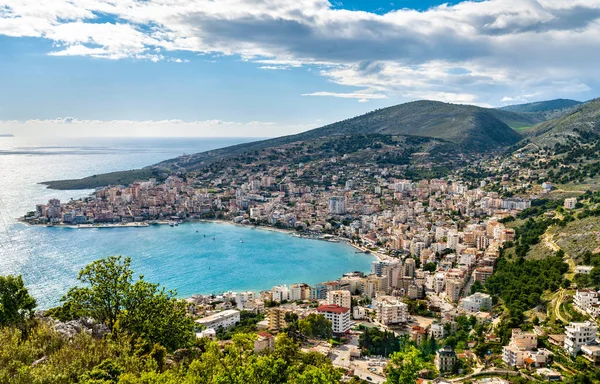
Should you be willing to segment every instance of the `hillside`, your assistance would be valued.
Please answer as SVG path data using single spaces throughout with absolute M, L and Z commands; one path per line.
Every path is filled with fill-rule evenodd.
M 294 135 L 243 144 L 193 155 L 186 162 L 190 164 L 209 164 L 222 159 L 229 158 L 245 153 L 276 147 L 296 142 L 313 140 L 326 137 L 366 134 L 403 135 L 437 138 L 456 144 L 465 151 L 481 152 L 500 149 L 514 144 L 520 140 L 521 136 L 508 126 L 507 122 L 527 124 L 536 123 L 530 116 L 466 105 L 457 105 L 431 101 L 417 101 L 377 110 L 360 116 Z M 174 161 L 167 161 L 158 165 L 168 167 Z
M 540 116 L 532 113 L 519 113 L 496 109 L 484 108 L 468 105 L 460 105 L 431 101 L 416 101 L 373 111 L 363 115 L 298 134 L 248 143 L 167 160 L 152 167 L 166 173 L 174 171 L 195 171 L 214 166 L 231 166 L 231 162 L 243 162 L 248 163 L 259 160 L 263 157 L 275 158 L 276 154 L 264 154 L 270 150 L 278 150 L 293 144 L 303 143 L 314 150 L 303 159 L 318 160 L 331 153 L 320 149 L 324 141 L 343 139 L 347 141 L 352 137 L 361 136 L 347 151 L 338 155 L 358 153 L 372 143 L 371 135 L 381 135 L 389 138 L 394 137 L 408 143 L 408 147 L 394 156 L 394 162 L 405 162 L 407 153 L 428 153 L 424 158 L 420 158 L 420 163 L 430 162 L 432 167 L 436 165 L 446 167 L 449 157 L 441 157 L 440 154 L 468 155 L 485 154 L 503 150 L 520 141 L 522 137 L 515 129 L 532 126 L 543 120 Z M 99 175 L 80 180 L 72 180 L 64 182 L 47 182 L 50 188 L 65 189 L 80 188 L 94 188 L 104 184 L 118 184 L 137 176 L 126 172 L 113 175 Z M 423 148 L 422 138 L 438 140 L 427 144 L 427 148 Z M 377 157 L 367 156 L 359 161 L 377 161 Z M 401 139 L 405 137 L 418 137 L 417 142 Z M 387 158 L 391 158 L 387 153 L 379 154 Z M 148 172 L 136 170 L 136 174 Z M 295 157 L 286 160 L 293 161 Z
M 580 106 L 566 115 L 562 117 L 542 123 L 532 129 L 529 133 L 532 142 L 543 147 L 553 147 L 556 143 L 564 144 L 568 142 L 574 142 L 585 143 L 588 139 L 587 135 L 582 136 L 582 132 L 590 132 L 600 134 L 600 99 L 595 99 Z
M 500 108 L 500 110 L 519 113 L 534 113 L 550 111 L 569 109 L 575 108 L 583 103 L 575 100 L 565 99 L 556 99 L 554 100 L 544 101 L 522 104 L 515 105 L 511 105 Z

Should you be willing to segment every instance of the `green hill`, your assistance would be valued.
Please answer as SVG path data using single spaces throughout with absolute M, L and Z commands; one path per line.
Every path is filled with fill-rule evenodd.
M 524 104 L 512 105 L 506 106 L 499 109 L 502 110 L 511 112 L 524 113 L 534 113 L 552 111 L 567 109 L 572 109 L 582 104 L 583 103 L 575 100 L 565 99 L 554 99 L 556 100 L 543 101 Z
M 351 138 L 352 146 L 367 147 L 371 145 L 372 135 L 382 135 L 389 139 L 396 137 L 407 144 L 409 148 L 400 155 L 394 155 L 394 161 L 407 156 L 404 152 L 418 153 L 425 152 L 430 160 L 437 164 L 444 165 L 444 161 L 448 162 L 450 157 L 458 155 L 488 153 L 503 150 L 521 141 L 523 137 L 515 129 L 532 126 L 544 120 L 540 115 L 532 113 L 520 113 L 497 109 L 483 108 L 470 105 L 460 105 L 431 101 L 416 101 L 373 111 L 363 115 L 331 124 L 299 134 L 242 144 L 168 160 L 151 167 L 165 173 L 176 171 L 195 171 L 214 165 L 222 166 L 227 162 L 251 162 L 266 156 L 276 156 L 264 152 L 299 143 L 303 143 L 313 151 L 306 155 L 303 161 L 319 158 L 327 153 L 320 149 L 324 141 L 338 140 L 347 141 Z M 98 180 L 110 184 L 111 175 L 99 175 L 91 179 L 69 181 L 68 186 L 72 188 L 98 187 Z M 119 183 L 130 179 L 129 175 L 120 173 L 114 183 Z M 51 188 L 66 188 L 67 184 L 49 182 Z M 422 138 L 438 140 L 430 143 L 420 142 Z M 405 140 L 406 137 L 421 138 L 414 142 Z M 390 160 L 390 155 L 383 154 L 383 158 Z M 443 159 L 438 156 L 442 153 L 446 154 Z M 145 170 L 137 170 L 138 175 Z
M 565 116 L 542 123 L 533 128 L 529 133 L 529 137 L 532 142 L 543 147 L 551 147 L 558 143 L 563 144 L 570 141 L 579 142 L 585 142 L 589 137 L 585 132 L 591 132 L 596 134 L 600 134 L 600 99 L 596 99 L 579 106 Z

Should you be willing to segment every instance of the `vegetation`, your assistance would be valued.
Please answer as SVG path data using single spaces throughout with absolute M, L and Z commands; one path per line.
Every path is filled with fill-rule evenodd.
M 539 260 L 527 260 L 521 257 L 515 262 L 511 262 L 505 258 L 500 259 L 495 273 L 486 280 L 485 287 L 489 292 L 501 298 L 509 312 L 511 323 L 516 326 L 522 323 L 524 311 L 539 306 L 543 291 L 556 291 L 563 281 L 563 274 L 569 270 L 568 266 L 561 257 L 556 255 Z
M 90 317 L 107 325 L 111 331 L 128 333 L 141 338 L 152 344 L 157 343 L 171 350 L 189 345 L 194 337 L 194 323 L 186 314 L 185 303 L 175 298 L 175 292 L 167 292 L 157 284 L 146 282 L 142 275 L 134 284 L 133 273 L 130 267 L 130 259 L 116 256 L 111 257 L 93 262 L 81 271 L 78 280 L 86 285 L 70 289 L 66 296 L 62 298 L 63 306 L 48 311 L 48 315 L 56 317 L 61 320 L 70 320 L 85 317 Z
M 36 306 L 36 300 L 30 296 L 24 285 L 21 275 L 17 277 L 9 275 L 10 276 L 0 276 L 0 327 L 15 326 L 23 328 L 26 324 L 33 316 L 33 311 Z
M 298 322 L 298 326 L 301 333 L 306 336 L 309 337 L 324 339 L 330 339 L 332 336 L 332 325 L 330 321 L 326 319 L 323 315 L 314 314 L 310 314 L 308 317 Z

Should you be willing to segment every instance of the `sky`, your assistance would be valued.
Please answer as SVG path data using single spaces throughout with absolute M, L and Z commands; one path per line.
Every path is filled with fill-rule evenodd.
M 403 102 L 424 99 L 492 107 L 558 98 L 569 98 L 583 101 L 600 97 L 600 0 L 487 0 L 481 1 L 377 0 L 0 0 L 0 132 L 24 136 L 156 136 L 271 137 L 299 132 Z

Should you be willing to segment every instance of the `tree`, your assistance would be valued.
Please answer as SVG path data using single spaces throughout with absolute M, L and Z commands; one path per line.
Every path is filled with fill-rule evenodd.
M 79 280 L 87 286 L 72 288 L 63 299 L 63 307 L 52 310 L 49 314 L 64 318 L 90 317 L 107 324 L 112 331 L 128 333 L 145 340 L 151 349 L 153 344 L 158 343 L 171 351 L 189 345 L 194 337 L 194 324 L 192 319 L 187 316 L 184 303 L 175 298 L 176 292 L 168 292 L 157 284 L 149 283 L 140 276 L 138 281 L 132 282 L 133 272 L 130 267 L 130 259 L 116 256 L 92 262 L 79 273 Z
M 77 309 L 79 316 L 88 316 L 105 323 L 112 330 L 127 298 L 133 277 L 133 272 L 130 267 L 131 259 L 118 256 L 111 256 L 106 259 L 97 260 L 83 268 L 79 274 L 78 280 L 88 286 L 71 288 L 65 297 L 61 299 L 67 305 Z
M 421 357 L 419 350 L 411 345 L 403 349 L 403 351 L 392 354 L 390 362 L 386 369 L 387 377 L 386 384 L 396 384 L 415 383 L 418 377 L 418 373 L 426 367 L 424 361 Z
M 36 306 L 36 301 L 33 297 L 29 295 L 28 291 L 25 287 L 21 276 L 16 276 L 9 275 L 7 276 L 0 276 L 0 327 L 20 325 L 33 316 L 33 311 Z
M 483 291 L 483 287 L 484 288 L 482 284 L 479 280 L 475 280 L 471 287 L 470 292 L 472 294 Z
M 327 320 L 323 315 L 311 314 L 305 319 L 298 322 L 299 329 L 301 333 L 309 337 L 313 337 L 325 339 L 328 339 L 332 337 L 332 325 L 331 321 Z
M 125 309 L 118 317 L 118 327 L 141 337 L 153 344 L 157 343 L 165 347 L 169 350 L 173 350 L 189 345 L 194 337 L 194 321 L 186 315 L 185 304 L 176 299 L 174 292 L 167 292 L 157 284 L 153 284 L 145 281 L 141 277 L 128 291 L 123 304 Z

